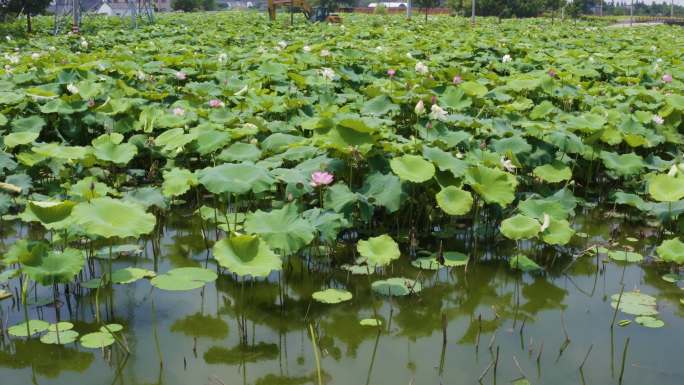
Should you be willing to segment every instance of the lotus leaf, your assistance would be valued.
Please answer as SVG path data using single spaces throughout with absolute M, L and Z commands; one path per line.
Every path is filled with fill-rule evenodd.
M 421 291 L 422 287 L 421 283 L 407 278 L 387 278 L 389 279 L 374 281 L 372 284 L 372 290 L 380 295 L 391 296 L 404 296 L 417 293 Z
M 220 266 L 239 276 L 266 277 L 273 271 L 280 271 L 282 263 L 280 257 L 273 252 L 266 243 L 257 236 L 249 235 L 240 235 L 234 234 L 229 237 L 221 240 L 214 245 L 213 250 L 213 255 Z
M 384 234 L 379 236 L 359 241 L 357 245 L 357 250 L 361 256 L 357 262 L 357 263 L 364 262 L 371 266 L 385 266 L 400 257 L 400 252 L 398 244 L 388 235 Z
M 322 303 L 331 304 L 335 304 L 347 301 L 352 299 L 352 293 L 346 290 L 336 289 L 331 288 L 325 290 L 314 292 L 311 297 L 318 302 Z
M 390 162 L 391 169 L 401 179 L 416 183 L 422 183 L 431 179 L 435 173 L 435 168 L 433 164 L 420 156 L 412 155 L 404 155 L 397 158 L 393 158 Z

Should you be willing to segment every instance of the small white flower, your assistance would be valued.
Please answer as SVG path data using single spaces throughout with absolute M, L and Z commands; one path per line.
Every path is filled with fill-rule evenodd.
M 12 37 L 10 35 L 6 35 L 5 37 L 6 41 L 10 42 L 11 40 L 12 42 Z
M 307 45 L 303 46 L 303 51 L 308 53 L 309 52 L 311 51 L 311 47 Z
M 541 232 L 544 232 L 550 225 L 550 216 L 546 213 L 544 213 L 543 216 L 543 222 L 541 226 Z
M 374 49 L 378 52 L 382 52 L 383 51 L 383 47 L 382 46 L 378 46 Z
M 47 49 L 52 52 L 56 51 L 56 47 L 55 46 L 51 46 Z
M 421 62 L 417 62 L 415 65 L 415 71 L 420 74 L 426 74 L 430 71 L 429 70 L 428 66 Z
M 223 64 L 227 62 L 228 57 L 226 53 L 222 53 L 218 56 L 218 60 L 219 64 Z
M 656 61 L 657 63 L 661 63 L 663 60 L 662 58 L 657 58 Z
M 512 57 L 508 54 L 507 54 L 502 57 L 502 61 L 503 63 L 507 63 L 512 61 Z
M 79 92 L 79 91 L 78 87 L 73 84 L 74 83 L 69 83 L 66 88 L 67 88 L 67 91 L 72 94 L 78 94 Z
M 183 116 L 185 115 L 185 111 L 184 109 L 180 107 L 177 107 L 173 109 L 173 114 L 176 116 Z
M 82 38 L 80 44 L 82 48 L 87 49 L 88 47 L 88 43 L 86 39 Z
M 413 57 L 411 53 L 409 52 L 406 53 L 407 58 L 412 59 L 413 59 Z
M 423 100 L 422 99 L 418 101 L 414 109 L 414 111 L 417 115 L 421 115 L 425 113 L 425 108 Z
M 658 115 L 654 115 L 652 119 L 653 122 L 658 125 L 662 125 L 664 123 L 664 119 L 660 116 Z
M 279 47 L 283 49 L 287 47 L 288 45 L 288 43 L 284 41 L 280 41 L 277 43 Z
M 322 49 L 320 52 L 320 56 L 322 57 L 326 57 L 331 55 L 330 51 L 326 49 Z
M 593 56 L 590 56 L 588 60 L 593 63 L 595 60 Z
M 138 70 L 136 74 L 138 80 L 141 81 L 145 81 L 146 79 L 146 75 L 143 71 L 139 70 Z
M 40 57 L 41 56 L 40 53 L 34 53 L 31 55 L 31 59 L 34 60 L 38 60 Z
M 5 71 L 10 72 L 12 72 L 12 67 L 8 64 L 7 63 L 4 67 Z
M 12 64 L 18 64 L 20 60 L 19 56 L 15 55 L 13 55 L 5 54 L 5 59 L 9 61 Z
M 328 81 L 333 81 L 335 76 L 335 72 L 330 68 L 324 67 L 321 71 L 321 76 L 327 80 Z
M 505 157 L 501 157 L 500 161 L 503 168 L 505 169 L 509 172 L 513 172 L 515 171 L 517 167 L 514 165 L 510 159 L 506 159 Z
M 651 46 L 651 51 L 655 52 L 656 50 L 657 52 L 657 47 L 654 45 Z
M 668 176 L 674 177 L 676 176 L 678 172 L 678 168 L 677 165 L 672 165 L 668 173 Z
M 433 104 L 431 108 L 430 117 L 431 119 L 440 120 L 445 120 L 447 117 L 448 113 L 438 105 L 437 104 Z

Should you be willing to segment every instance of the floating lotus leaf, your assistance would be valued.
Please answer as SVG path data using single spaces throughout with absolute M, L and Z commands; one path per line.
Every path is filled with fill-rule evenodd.
M 112 324 L 108 324 L 101 327 L 100 327 L 99 331 L 105 333 L 115 333 L 123 330 L 123 326 L 119 324 L 113 323 Z
M 156 273 L 153 271 L 145 269 L 133 267 L 128 267 L 123 269 L 115 270 L 112 274 L 111 279 L 113 283 L 120 284 L 129 284 L 137 281 L 144 278 L 152 278 L 156 276 Z
M 470 185 L 474 191 L 478 193 L 487 203 L 496 203 L 503 207 L 511 203 L 515 198 L 515 190 L 517 186 L 517 179 L 512 175 L 501 170 L 480 166 L 476 166 L 468 169 L 466 173 L 466 183 Z
M 422 257 L 411 261 L 411 265 L 417 268 L 425 270 L 438 270 L 443 267 L 436 258 L 430 257 Z
M 574 229 L 570 226 L 569 222 L 563 219 L 559 220 L 557 219 L 551 218 L 548 226 L 542 234 L 542 238 L 545 243 L 553 245 L 564 245 L 568 243 L 572 238 L 575 233 Z
M 331 288 L 321 291 L 317 291 L 312 294 L 312 298 L 318 302 L 329 304 L 335 304 L 347 301 L 352 299 L 353 295 L 349 291 L 345 290 Z
M 650 316 L 639 316 L 635 318 L 635 322 L 645 327 L 652 328 L 659 328 L 664 326 L 665 325 L 663 321 Z
M 388 235 L 384 234 L 377 237 L 373 237 L 366 240 L 360 240 L 357 245 L 357 250 L 361 256 L 357 261 L 357 263 L 364 262 L 370 266 L 387 266 L 390 262 L 399 258 L 401 253 L 398 244 Z
M 79 336 L 78 332 L 71 330 L 60 331 L 58 332 L 51 331 L 41 336 L 40 341 L 45 344 L 57 344 L 64 345 L 73 343 L 77 340 Z
M 4 145 L 10 148 L 31 143 L 36 140 L 39 136 L 40 132 L 26 131 L 21 131 L 19 132 L 14 132 L 7 135 L 3 137 Z
M 65 219 L 70 215 L 73 208 L 76 203 L 71 201 L 28 201 L 28 207 L 37 218 L 44 224 L 48 224 L 61 221 Z
M 617 250 L 613 250 L 608 252 L 608 256 L 612 259 L 616 261 L 629 262 L 641 262 L 645 258 L 641 254 L 633 252 Z
M 422 286 L 419 282 L 406 278 L 390 278 L 385 280 L 379 280 L 372 283 L 372 290 L 380 295 L 391 296 L 405 296 L 411 294 L 420 292 L 422 290 Z
M 255 212 L 247 214 L 244 227 L 247 232 L 258 235 L 267 242 L 270 247 L 275 250 L 279 250 L 286 255 L 292 254 L 311 242 L 314 237 L 315 229 L 311 223 L 300 217 L 296 206 L 292 204 L 288 204 L 282 208 L 265 212 L 259 210 Z
M 680 265 L 684 263 L 684 243 L 677 238 L 672 239 L 663 241 L 661 245 L 656 248 L 657 255 L 662 261 L 675 263 Z
M 79 273 L 85 264 L 85 256 L 81 250 L 71 248 L 67 248 L 63 251 L 51 251 L 41 258 L 30 261 L 25 261 L 22 267 L 22 271 L 32 279 L 44 286 L 51 286 L 55 284 L 62 284 L 71 282 L 75 276 Z
M 137 148 L 135 145 L 128 143 L 122 143 L 124 136 L 119 133 L 112 133 L 102 135 L 92 141 L 93 153 L 99 160 L 123 165 L 128 163 L 137 153 Z
M 472 195 L 468 192 L 454 186 L 448 186 L 436 194 L 436 200 L 439 207 L 446 213 L 450 215 L 463 215 L 469 212 L 473 203 Z
M 0 289 L 0 301 L 7 299 L 12 297 L 12 293 L 4 289 Z
M 84 229 L 89 234 L 107 238 L 112 237 L 137 237 L 141 235 L 150 233 L 154 228 L 156 221 L 154 215 L 147 213 L 139 205 L 106 197 L 92 199 L 90 202 L 81 202 L 74 207 L 72 214 L 74 221 Z
M 552 163 L 536 167 L 533 171 L 533 174 L 537 177 L 546 182 L 553 183 L 557 183 L 572 179 L 572 172 L 570 168 L 564 164 L 560 162 L 554 162 Z
M 94 332 L 81 336 L 80 341 L 81 346 L 85 348 L 92 349 L 100 349 L 114 344 L 115 340 L 111 334 L 107 332 Z
M 12 336 L 19 337 L 28 337 L 36 334 L 41 333 L 47 330 L 50 324 L 44 321 L 40 320 L 31 320 L 12 326 L 7 329 L 8 334 Z
M 675 202 L 684 198 L 684 177 L 675 177 L 668 175 L 659 174 L 654 176 L 648 180 L 648 191 L 652 198 L 661 202 Z
M 217 277 L 216 273 L 208 269 L 193 267 L 184 267 L 170 270 L 164 274 L 157 275 L 156 277 L 152 278 L 150 282 L 153 286 L 163 290 L 172 291 L 182 291 L 191 290 L 203 287 L 207 283 L 215 281 Z
M 265 242 L 255 235 L 234 235 L 216 242 L 213 248 L 213 255 L 220 266 L 239 276 L 266 277 L 273 271 L 279 271 L 282 267 L 282 262 L 279 256 L 274 253 Z
M 390 166 L 393 172 L 403 180 L 405 180 L 416 183 L 422 183 L 431 179 L 435 173 L 435 168 L 433 164 L 420 156 L 414 155 L 403 155 L 402 157 L 393 158 L 390 162 Z
M 265 168 L 249 163 L 234 164 L 226 163 L 218 166 L 205 168 L 196 172 L 199 182 L 207 188 L 207 190 L 215 194 L 230 193 L 239 194 L 243 194 L 251 191 L 255 193 L 263 192 L 269 190 L 276 181 Z
M 47 330 L 49 332 L 54 332 L 58 331 L 60 332 L 69 330 L 73 329 L 74 325 L 70 322 L 66 322 L 62 321 L 57 323 L 50 324 Z
M 615 294 L 611 296 L 611 307 L 616 308 L 619 299 L 620 300 L 619 309 L 623 313 L 641 316 L 652 316 L 658 314 L 656 307 L 656 298 L 639 292 L 625 292 L 620 299 L 620 294 Z
M 515 256 L 510 259 L 509 264 L 512 269 L 519 270 L 526 272 L 539 270 L 543 269 L 537 263 L 525 255 L 520 254 Z
M 513 240 L 528 239 L 535 237 L 541 230 L 541 225 L 538 220 L 521 214 L 516 215 L 506 219 L 501 222 L 500 229 L 501 233 L 508 238 Z
M 363 319 L 358 323 L 362 326 L 378 327 L 382 325 L 382 320 L 377 319 L 373 318 L 365 318 L 367 319 Z

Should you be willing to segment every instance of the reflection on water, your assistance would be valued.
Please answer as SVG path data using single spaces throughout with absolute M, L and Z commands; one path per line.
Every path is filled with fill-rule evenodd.
M 662 279 L 667 266 L 615 264 L 604 257 L 580 253 L 590 244 L 614 241 L 624 245 L 630 235 L 641 239 L 630 246 L 648 256 L 657 240 L 642 235 L 644 231 L 596 213 L 577 217 L 576 225 L 591 238 L 576 238 L 570 247 L 557 248 L 531 243 L 516 243 L 497 238 L 479 239 L 469 230 L 443 229 L 454 234 L 443 241 L 444 250 L 466 251 L 478 260 L 463 268 L 419 271 L 404 260 L 374 276 L 352 275 L 336 267 L 351 260 L 352 247 L 342 245 L 333 257 L 287 258 L 282 272 L 260 281 L 242 280 L 226 273 L 202 289 L 182 293 L 153 290 L 147 280 L 101 292 L 102 314 L 110 321 L 124 325 L 125 340 L 131 351 L 130 357 L 117 347 L 103 351 L 82 349 L 79 345 L 57 346 L 7 336 L 6 326 L 23 321 L 23 308 L 12 298 L 0 302 L 0 316 L 3 332 L 0 341 L 0 376 L 2 385 L 39 384 L 233 384 L 277 385 L 316 384 L 318 379 L 309 325 L 313 325 L 316 343 L 321 353 L 321 378 L 328 384 L 449 384 L 496 383 L 505 384 L 524 376 L 533 384 L 617 384 L 626 338 L 631 338 L 625 363 L 623 384 L 683 384 L 680 349 L 684 344 L 684 307 L 680 303 L 682 289 Z M 214 266 L 209 250 L 216 236 L 215 229 L 202 229 L 197 219 L 182 213 L 168 219 L 160 241 L 146 241 L 143 256 L 123 256 L 115 260 L 115 267 L 136 266 L 164 271 L 178 266 Z M 93 291 L 72 285 L 55 306 L 50 299 L 51 289 L 37 288 L 30 291 L 34 305 L 28 309 L 31 318 L 71 320 L 81 334 L 96 330 Z M 626 291 L 636 289 L 656 297 L 664 329 L 649 329 L 635 324 L 611 330 L 610 296 L 620 292 L 623 283 Z M 370 289 L 370 282 L 382 276 L 402 276 L 419 279 L 425 289 L 418 295 L 401 298 L 377 297 Z M 328 306 L 310 300 L 312 292 L 328 287 L 345 287 L 355 295 L 352 301 Z M 505 258 L 523 251 L 545 267 L 544 273 L 512 273 Z M 43 236 L 33 228 L 6 226 L 3 231 L 6 245 L 18 238 Z M 418 239 L 418 252 L 437 249 L 433 236 Z M 366 317 L 382 319 L 382 328 L 361 326 L 359 322 Z M 85 273 L 88 277 L 99 263 L 93 262 Z M 8 289 L 16 295 L 18 283 L 13 281 Z M 617 321 L 634 317 L 618 313 Z

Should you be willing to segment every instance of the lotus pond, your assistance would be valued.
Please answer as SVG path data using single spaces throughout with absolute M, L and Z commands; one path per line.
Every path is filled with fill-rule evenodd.
M 472 28 L 465 19 L 446 17 L 409 21 L 401 17 L 348 15 L 342 25 L 268 23 L 262 13 L 164 15 L 156 24 L 129 31 L 106 19 L 90 19 L 83 36 L 8 35 L 1 47 L 4 70 L 0 70 L 0 129 L 2 133 L 0 200 L 0 376 L 2 384 L 473 384 L 681 384 L 684 319 L 684 218 L 684 60 L 684 35 L 680 27 L 606 28 L 601 25 L 530 20 L 483 20 Z

